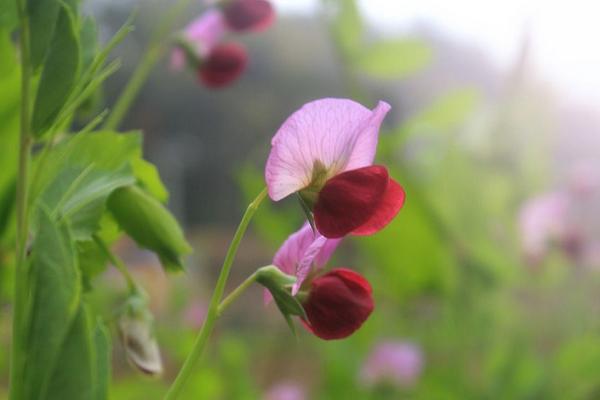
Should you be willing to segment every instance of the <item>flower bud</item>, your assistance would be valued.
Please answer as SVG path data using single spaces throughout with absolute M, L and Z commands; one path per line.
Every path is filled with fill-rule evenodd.
M 214 88 L 218 88 L 226 86 L 236 80 L 242 73 L 246 67 L 248 59 L 247 53 L 244 47 L 236 43 L 224 43 L 216 46 L 207 57 L 202 61 L 198 70 L 198 75 L 200 79 L 207 87 Z
M 275 14 L 272 6 L 269 1 L 263 0 L 230 0 L 224 4 L 223 9 L 226 23 L 231 30 L 239 32 L 248 31 L 261 31 L 270 26 L 274 19 Z
M 312 280 L 308 294 L 302 304 L 307 318 L 302 320 L 306 328 L 320 338 L 328 340 L 345 338 L 357 330 L 366 320 L 373 310 L 374 306 L 371 287 L 367 280 L 356 272 L 343 268 L 339 268 Z
M 127 302 L 123 313 L 120 318 L 118 323 L 119 331 L 126 353 L 127 359 L 142 372 L 152 376 L 161 374 L 163 370 L 162 362 L 158 345 L 154 333 L 154 323 L 153 316 L 147 308 L 145 299 L 138 294 L 131 297 Z

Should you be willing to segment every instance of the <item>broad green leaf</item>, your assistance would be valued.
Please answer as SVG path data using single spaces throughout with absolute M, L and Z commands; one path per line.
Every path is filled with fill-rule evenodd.
M 111 371 L 111 345 L 110 334 L 106 327 L 99 318 L 95 326 L 94 336 L 95 362 L 94 391 L 93 400 L 108 400 L 108 389 L 110 381 Z
M 466 119 L 472 114 L 480 99 L 480 93 L 476 90 L 472 88 L 461 88 L 450 92 L 437 99 L 430 105 L 420 112 L 410 118 L 399 127 L 388 135 L 382 136 L 381 141 L 381 145 L 383 153 L 390 153 L 407 140 L 416 136 L 425 135 L 435 135 L 446 134 L 451 132 L 465 122 Z
M 96 394 L 102 391 L 95 384 L 101 382 L 96 371 L 97 366 L 94 348 L 94 336 L 89 315 L 83 306 L 79 305 L 77 314 L 64 341 L 58 358 L 59 362 L 55 364 L 48 389 L 45 395 L 39 398 L 45 400 L 96 400 Z M 42 370 L 48 370 L 48 368 L 42 368 L 40 363 L 36 368 Z
M 30 20 L 30 48 L 31 60 L 34 70 L 38 68 L 43 62 L 47 54 L 59 16 L 59 12 L 61 7 L 60 0 L 27 0 L 27 9 Z M 15 1 L 5 0 L 5 2 L 15 3 Z
M 16 1 L 0 1 L 0 30 L 5 30 L 9 32 L 13 30 L 17 26 L 18 20 L 16 5 Z
M 355 61 L 356 68 L 371 76 L 378 78 L 391 79 L 398 79 L 406 77 L 419 71 L 430 62 L 432 55 L 431 49 L 423 42 L 419 40 L 409 39 L 404 39 L 400 40 L 387 40 L 379 42 L 365 49 Z
M 65 223 L 57 223 L 43 208 L 39 213 L 37 232 L 32 249 L 32 258 L 30 268 L 31 302 L 27 315 L 28 329 L 24 341 L 27 347 L 27 355 L 23 373 L 24 379 L 23 386 L 26 399 L 38 399 L 45 398 L 51 381 L 51 373 L 58 360 L 58 365 L 64 365 L 64 360 L 59 354 L 67 336 L 72 322 L 78 312 L 81 292 L 79 271 L 71 234 Z
M 67 100 L 78 78 L 80 66 L 80 47 L 78 33 L 74 17 L 67 6 L 61 5 L 53 38 L 49 45 L 47 57 L 45 61 L 36 97 L 32 120 L 32 129 L 35 136 L 40 137 L 52 124 Z
M 179 225 L 171 213 L 158 201 L 140 188 L 131 186 L 116 189 L 108 199 L 107 206 L 123 230 L 136 241 L 139 246 L 152 250 L 157 254 L 166 270 L 179 270 L 183 268 L 181 257 L 191 252 L 191 247 L 187 242 Z
M 58 145 L 44 161 L 41 157 L 36 164 L 43 161 L 41 177 L 32 190 L 33 196 L 40 196 L 40 202 L 55 215 L 69 219 L 75 239 L 80 240 L 90 239 L 92 233 L 99 229 L 99 222 L 104 212 L 106 199 L 114 189 L 136 182 L 129 162 L 139 154 L 142 138 L 137 134 L 119 134 L 108 132 L 73 136 Z

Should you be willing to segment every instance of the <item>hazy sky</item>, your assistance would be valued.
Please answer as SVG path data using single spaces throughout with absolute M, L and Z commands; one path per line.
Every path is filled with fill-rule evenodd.
M 503 0 L 499 1 L 449 0 L 360 0 L 361 8 L 372 24 L 377 24 L 384 29 L 404 31 L 421 22 L 431 25 L 443 33 L 481 48 L 501 67 L 509 66 L 514 59 L 525 29 L 530 31 L 533 65 L 539 76 L 551 83 L 574 100 L 600 104 L 600 16 L 600 0 Z M 319 6 L 320 0 L 274 0 L 280 12 L 312 12 Z

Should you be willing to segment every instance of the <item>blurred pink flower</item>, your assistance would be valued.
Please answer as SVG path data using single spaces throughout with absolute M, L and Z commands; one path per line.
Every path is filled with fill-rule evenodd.
M 281 382 L 274 385 L 269 389 L 265 395 L 264 400 L 306 400 L 307 398 L 305 391 L 299 384 L 288 381 L 284 381 L 286 382 Z
M 399 387 L 409 387 L 415 385 L 422 372 L 424 364 L 423 355 L 421 349 L 413 343 L 401 341 L 387 341 L 379 344 L 375 347 L 368 357 L 361 370 L 361 377 L 364 383 L 368 385 L 375 385 L 383 383 L 392 384 Z
M 227 29 L 224 20 L 222 12 L 216 8 L 211 8 L 187 26 L 182 33 L 182 39 L 185 40 L 191 51 L 194 51 L 199 61 L 208 56 L 219 42 L 222 38 Z M 180 47 L 175 47 L 172 51 L 170 64 L 172 69 L 178 71 L 185 67 L 187 58 L 185 50 Z
M 266 164 L 265 175 L 270 198 L 277 201 L 297 192 L 303 202 L 314 214 L 316 227 L 321 234 L 329 238 L 338 238 L 350 233 L 358 235 L 367 235 L 377 232 L 390 222 L 403 206 L 405 194 L 401 186 L 390 177 L 385 167 L 372 165 L 375 156 L 380 126 L 390 107 L 386 102 L 379 102 L 375 109 L 370 110 L 351 100 L 328 98 L 314 101 L 306 104 L 287 119 L 272 139 L 272 148 Z
M 566 217 L 568 200 L 564 193 L 560 192 L 555 192 L 536 197 L 527 201 L 520 212 L 519 223 L 521 233 L 523 250 L 528 261 L 534 264 L 538 263 L 542 260 L 546 253 L 548 248 L 553 241 L 559 241 L 566 236 L 567 228 L 567 222 Z
M 574 165 L 570 172 L 565 187 L 556 191 L 541 195 L 531 199 L 525 203 L 520 212 L 519 223 L 521 234 L 523 251 L 528 262 L 536 264 L 542 261 L 552 246 L 556 245 L 575 263 L 591 267 L 600 267 L 600 166 L 596 163 L 588 161 L 583 161 Z

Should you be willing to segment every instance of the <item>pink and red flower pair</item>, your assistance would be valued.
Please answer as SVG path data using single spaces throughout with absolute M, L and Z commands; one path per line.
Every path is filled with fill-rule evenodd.
M 208 10 L 185 28 L 177 42 L 177 46 L 171 54 L 171 67 L 176 70 L 180 70 L 187 64 L 195 71 L 203 84 L 211 88 L 217 88 L 225 86 L 236 80 L 243 72 L 247 66 L 248 58 L 246 50 L 241 44 L 234 42 L 222 42 L 223 38 L 227 32 L 241 33 L 254 31 L 255 32 L 265 30 L 273 21 L 275 15 L 271 4 L 266 0 L 227 0 Z
M 401 186 L 392 179 L 384 166 L 372 165 L 375 156 L 380 126 L 391 106 L 381 101 L 372 111 L 353 101 L 344 99 L 323 99 L 308 103 L 286 120 L 272 140 L 272 147 L 266 166 L 265 174 L 269 195 L 275 202 L 296 193 L 311 220 L 314 216 L 315 232 L 308 224 L 289 237 L 274 257 L 273 264 L 288 274 L 296 276 L 297 281 L 291 291 L 302 303 L 307 318 L 302 321 L 309 331 L 324 339 L 338 339 L 350 335 L 360 327 L 373 310 L 372 290 L 367 280 L 359 274 L 345 268 L 338 268 L 322 275 L 317 272 L 323 267 L 344 235 L 370 235 L 385 227 L 396 215 L 403 206 L 405 195 Z

